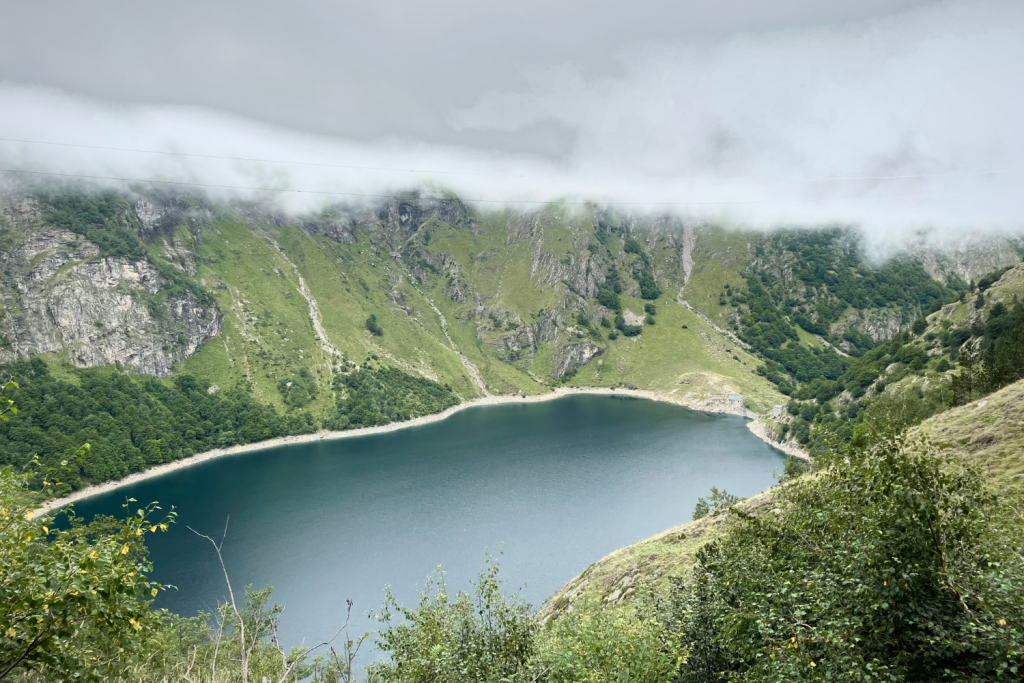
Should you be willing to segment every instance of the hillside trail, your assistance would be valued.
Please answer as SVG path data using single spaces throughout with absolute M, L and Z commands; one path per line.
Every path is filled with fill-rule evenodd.
M 717 333 L 730 339 L 736 344 L 742 348 L 748 350 L 750 349 L 749 345 L 742 341 L 733 333 L 718 326 L 714 323 L 704 314 L 698 310 L 682 297 L 683 290 L 681 288 L 677 295 L 677 302 L 684 306 L 688 310 L 699 318 L 717 332 Z
M 407 279 L 410 285 L 431 307 L 438 317 L 441 329 L 448 342 L 447 346 L 439 341 L 451 351 L 456 354 L 469 375 L 474 384 L 478 387 L 485 397 L 492 396 L 482 379 L 476 366 L 461 352 L 449 333 L 446 317 L 428 296 L 416 285 L 412 275 L 407 272 Z
M 298 268 L 274 239 L 268 235 L 264 235 L 281 257 L 291 268 L 297 278 L 300 292 L 307 302 L 310 320 L 324 357 L 324 365 L 328 374 L 328 385 L 333 395 L 334 360 L 343 358 L 342 353 L 331 343 L 324 327 L 318 303 L 308 287 Z

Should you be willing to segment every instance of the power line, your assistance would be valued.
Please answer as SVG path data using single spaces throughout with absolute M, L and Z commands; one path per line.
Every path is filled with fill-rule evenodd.
M 354 165 L 235 156 L 227 156 L 210 154 L 129 148 L 84 144 L 9 138 L 0 138 L 0 142 L 62 147 L 191 158 L 287 165 L 417 174 L 445 175 L 492 176 L 532 177 L 521 174 L 505 174 L 489 172 L 416 169 L 389 167 Z M 869 176 L 862 175 L 811 177 L 738 176 L 724 179 L 764 179 L 782 181 L 807 182 L 874 180 L 917 179 L 1001 175 L 1009 172 L 1003 171 L 970 171 L 964 172 L 925 174 L 904 174 Z M 700 176 L 675 176 L 680 180 L 691 180 L 702 179 Z M 532 176 L 538 179 L 551 176 Z M 703 179 L 717 180 L 716 178 L 704 177 Z
M 0 173 L 7 173 L 42 176 L 163 185 L 278 193 L 288 193 L 312 195 L 389 199 L 404 199 L 401 195 L 262 187 L 132 178 L 10 169 L 0 168 Z M 469 203 L 544 205 L 560 204 L 567 205 L 640 206 L 711 206 L 776 204 L 793 202 L 798 203 L 822 203 L 836 200 L 832 198 L 824 199 L 794 200 L 764 200 L 712 201 L 616 202 L 549 200 L 477 199 L 458 197 L 461 202 Z M 912 195 L 845 198 L 839 201 L 869 201 L 892 200 L 927 199 L 954 196 L 948 193 L 940 195 Z
M 490 175 L 477 172 L 468 172 L 437 170 L 407 169 L 398 168 L 325 163 L 269 159 L 250 157 L 224 156 L 208 154 L 127 148 L 83 144 L 0 138 L 0 142 L 7 142 L 111 151 L 211 159 L 219 160 L 290 165 L 297 165 L 317 167 L 409 173 L 417 173 L 451 175 Z

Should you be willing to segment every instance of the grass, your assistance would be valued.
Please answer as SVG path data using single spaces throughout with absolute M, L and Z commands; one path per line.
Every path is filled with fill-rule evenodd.
M 719 335 L 696 315 L 664 295 L 657 303 L 656 325 L 645 325 L 641 335 L 631 338 L 621 337 L 608 343 L 600 368 L 586 367 L 578 372 L 571 385 L 609 385 L 620 382 L 680 396 L 690 394 L 695 398 L 701 399 L 735 393 L 754 399 L 761 407 L 782 403 L 785 398 L 754 372 L 759 361 L 730 340 Z M 643 310 L 643 301 L 623 296 L 623 307 L 636 311 Z
M 808 332 L 798 325 L 793 325 L 797 332 L 800 342 L 813 349 L 822 349 L 822 342 L 812 333 Z
M 255 231 L 236 220 L 224 219 L 198 233 L 199 281 L 215 295 L 224 315 L 223 333 L 179 366 L 222 387 L 249 382 L 260 400 L 284 407 L 276 384 L 304 367 L 317 379 L 321 392 L 308 409 L 320 417 L 333 411 L 330 359 L 317 340 L 298 281 L 300 274 L 319 308 L 321 321 L 331 345 L 357 363 L 374 356 L 408 372 L 449 384 L 463 400 L 482 395 L 455 350 L 472 362 L 490 393 L 542 393 L 559 383 L 550 376 L 558 346 L 575 342 L 563 328 L 555 345 L 541 344 L 516 361 L 503 361 L 505 329 L 493 330 L 487 320 L 489 311 L 518 318 L 526 327 L 536 325 L 542 311 L 556 310 L 565 303 L 569 290 L 543 266 L 533 273 L 536 259 L 556 264 L 568 254 L 574 259 L 594 240 L 594 209 L 551 205 L 539 212 L 533 232 L 518 240 L 509 240 L 509 211 L 478 214 L 471 225 L 449 225 L 434 215 L 413 233 L 394 235 L 358 230 L 354 244 L 341 244 L 322 236 L 312 237 L 293 227 L 264 226 Z M 699 400 L 738 392 L 759 408 L 781 403 L 782 397 L 754 371 L 758 361 L 674 300 L 682 281 L 678 244 L 664 234 L 651 234 L 644 240 L 663 289 L 654 325 L 646 325 L 640 337 L 608 340 L 608 328 L 599 328 L 600 338 L 586 337 L 602 348 L 602 354 L 583 368 L 567 383 L 572 386 L 608 386 L 624 384 Z M 740 287 L 748 239 L 740 233 L 710 228 L 698 230 L 694 273 L 685 292 L 691 303 L 724 325 L 725 307 L 717 307 L 717 296 L 726 282 Z M 451 301 L 446 294 L 448 274 L 427 268 L 424 282 L 414 276 L 416 253 L 429 252 L 454 258 L 466 302 Z M 365 320 L 373 313 L 385 333 L 375 338 L 365 329 Z M 639 313 L 645 302 L 622 294 L 622 306 Z M 615 235 L 607 241 L 615 253 L 621 238 Z M 632 268 L 619 266 L 625 279 Z M 441 326 L 441 314 L 447 322 L 447 334 Z
M 648 539 L 618 550 L 591 565 L 548 599 L 539 611 L 540 618 L 545 619 L 555 616 L 580 599 L 594 598 L 613 607 L 626 604 L 629 589 L 644 586 L 657 590 L 667 588 L 671 579 L 682 578 L 695 562 L 697 551 L 704 545 L 723 535 L 728 512 L 720 512 L 686 524 L 672 528 Z M 749 511 L 770 503 L 773 498 L 770 491 L 752 497 L 739 505 Z
M 1011 385 L 975 402 L 943 412 L 927 420 L 914 430 L 915 434 L 926 434 L 949 455 L 978 465 L 997 491 L 1021 493 L 1024 489 L 1024 380 Z
M 315 414 L 324 414 L 332 405 L 328 374 L 310 321 L 307 303 L 300 293 L 297 281 L 287 262 L 268 241 L 237 222 L 224 219 L 202 233 L 198 250 L 202 261 L 196 276 L 213 293 L 224 316 L 223 333 L 207 342 L 199 352 L 180 364 L 179 370 L 195 374 L 223 387 L 248 381 L 259 400 L 281 406 L 284 402 L 277 390 L 279 380 L 289 377 L 305 366 L 321 385 L 318 397 L 308 408 Z
M 734 310 L 730 305 L 720 306 L 719 299 L 727 283 L 737 291 L 742 291 L 744 280 L 741 274 L 748 262 L 754 236 L 750 234 L 719 227 L 704 227 L 697 230 L 697 242 L 693 253 L 694 265 L 690 278 L 683 291 L 683 297 L 698 310 L 720 327 L 726 327 L 728 315 Z

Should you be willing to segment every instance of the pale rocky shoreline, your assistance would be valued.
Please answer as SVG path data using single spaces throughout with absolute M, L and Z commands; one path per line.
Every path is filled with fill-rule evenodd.
M 739 405 L 718 401 L 696 401 L 679 398 L 663 393 L 645 390 L 600 388 L 570 388 L 560 387 L 548 393 L 530 396 L 510 395 L 482 397 L 461 403 L 442 412 L 386 425 L 341 431 L 320 431 L 310 434 L 280 437 L 257 442 L 208 451 L 132 474 L 122 479 L 89 486 L 66 496 L 48 501 L 34 512 L 36 516 L 46 514 L 81 500 L 223 456 L 239 454 L 289 445 L 364 436 L 394 431 L 441 421 L 462 410 L 481 406 L 538 403 L 573 395 L 595 395 L 624 396 L 674 404 L 697 411 L 742 416 L 752 420 L 747 425 L 751 432 L 776 449 L 796 457 L 807 458 L 807 454 L 789 444 L 780 444 L 770 439 L 759 416 Z

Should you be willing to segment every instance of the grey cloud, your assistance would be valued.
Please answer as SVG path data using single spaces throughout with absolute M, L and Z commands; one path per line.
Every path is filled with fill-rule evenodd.
M 522 0 L 512 3 L 474 0 L 353 2 L 194 0 L 160 3 L 115 0 L 89 4 L 74 0 L 49 0 L 45 2 L 5 2 L 0 33 L 0 79 L 45 86 L 119 102 L 200 106 L 228 111 L 278 125 L 358 139 L 411 138 L 427 142 L 504 149 L 518 140 L 540 154 L 562 159 L 574 140 L 571 130 L 539 142 L 528 129 L 517 138 L 504 131 L 464 133 L 449 125 L 449 109 L 473 105 L 487 91 L 516 89 L 525 86 L 524 72 L 570 63 L 589 75 L 609 75 L 619 71 L 619 54 L 642 44 L 716 41 L 739 31 L 759 31 L 860 20 L 926 3 L 921 0 L 861 0 L 856 3 L 809 0 L 759 0 L 594 2 L 590 0 Z
M 588 13 L 583 3 L 526 1 L 495 11 L 470 2 L 439 5 L 371 3 L 328 11 L 309 3 L 292 4 L 287 14 L 271 6 L 213 4 L 201 22 L 188 1 L 160 11 L 129 6 L 94 27 L 77 4 L 37 46 L 12 34 L 25 53 L 0 40 L 0 73 L 14 81 L 0 88 L 0 127 L 4 137 L 79 142 L 112 146 L 456 173 L 416 173 L 241 162 L 0 143 L 3 166 L 219 184 L 373 194 L 428 181 L 475 198 L 499 202 L 569 197 L 645 204 L 646 208 L 751 225 L 836 221 L 862 224 L 880 239 L 928 228 L 957 232 L 986 229 L 1019 230 L 1024 226 L 1024 193 L 1019 191 L 1024 163 L 1024 95 L 1018 83 L 1024 67 L 1024 6 L 1012 1 L 928 3 L 721 2 L 716 4 L 639 2 Z M 307 193 L 280 197 L 294 209 L 327 199 Z M 71 31 L 75 20 L 90 30 Z

